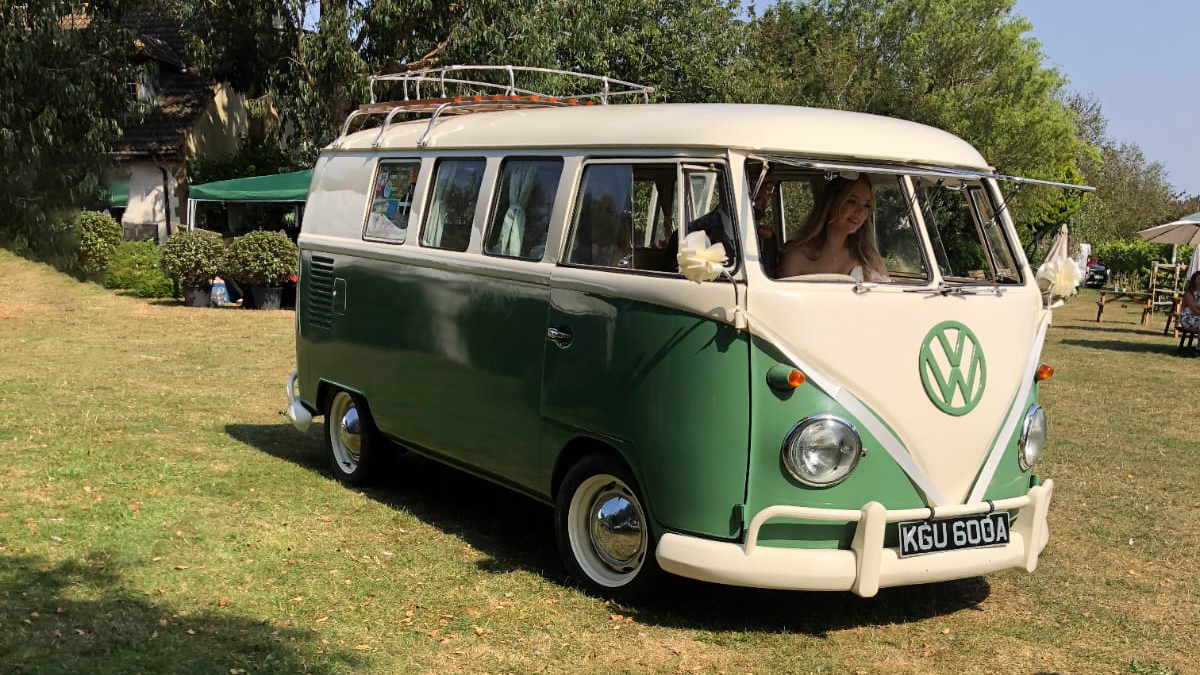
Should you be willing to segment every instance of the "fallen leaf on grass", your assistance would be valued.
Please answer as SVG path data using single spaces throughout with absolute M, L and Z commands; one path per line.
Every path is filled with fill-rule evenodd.
M 332 518 L 328 516 L 322 515 L 320 515 L 319 518 L 322 522 L 332 522 Z
M 372 649 L 371 645 L 364 644 L 354 645 L 353 649 L 359 651 L 368 651 Z

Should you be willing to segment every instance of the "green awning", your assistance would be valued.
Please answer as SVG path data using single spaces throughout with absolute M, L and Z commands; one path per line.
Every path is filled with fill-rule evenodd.
M 233 179 L 189 186 L 189 199 L 201 201 L 250 202 L 305 202 L 312 176 L 312 169 L 282 174 Z
M 129 194 L 129 185 L 125 182 L 120 182 L 108 186 L 108 197 L 107 202 L 109 207 L 114 208 L 124 208 L 127 206 Z

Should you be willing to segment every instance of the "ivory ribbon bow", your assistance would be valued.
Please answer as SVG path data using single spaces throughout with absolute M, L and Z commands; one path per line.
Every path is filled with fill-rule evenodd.
M 688 280 L 698 283 L 712 280 L 718 277 L 722 271 L 728 258 L 723 243 L 711 244 L 705 231 L 697 231 L 686 236 L 683 240 L 681 249 L 677 256 L 677 262 L 682 273 Z

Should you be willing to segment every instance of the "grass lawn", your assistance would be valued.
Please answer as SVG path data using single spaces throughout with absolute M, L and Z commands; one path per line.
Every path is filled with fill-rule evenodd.
M 1048 673 L 1185 674 L 1200 669 L 1200 359 L 1180 359 L 1158 316 L 1148 328 L 1137 325 L 1140 308 L 1111 304 L 1097 324 L 1093 291 L 1057 310 L 1044 358 L 1058 372 L 1042 387 L 1052 438 L 1039 472 L 1057 481 L 1049 545 L 1035 574 L 1012 571 L 956 582 L 884 591 L 867 600 L 850 595 L 735 589 L 672 578 L 657 598 L 636 607 L 620 607 L 583 594 L 570 584 L 556 556 L 549 508 L 411 455 L 387 484 L 365 491 L 345 489 L 327 476 L 319 425 L 303 436 L 286 423 L 283 381 L 294 366 L 294 313 L 185 308 L 176 302 L 125 298 L 0 251 L 0 598 L 0 673 L 557 673 Z

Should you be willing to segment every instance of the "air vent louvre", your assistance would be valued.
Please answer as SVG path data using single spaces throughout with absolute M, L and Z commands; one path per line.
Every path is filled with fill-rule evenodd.
M 334 262 L 332 258 L 313 255 L 311 260 L 307 282 L 308 316 L 309 324 L 314 327 L 328 329 L 332 327 L 333 317 L 333 294 Z

